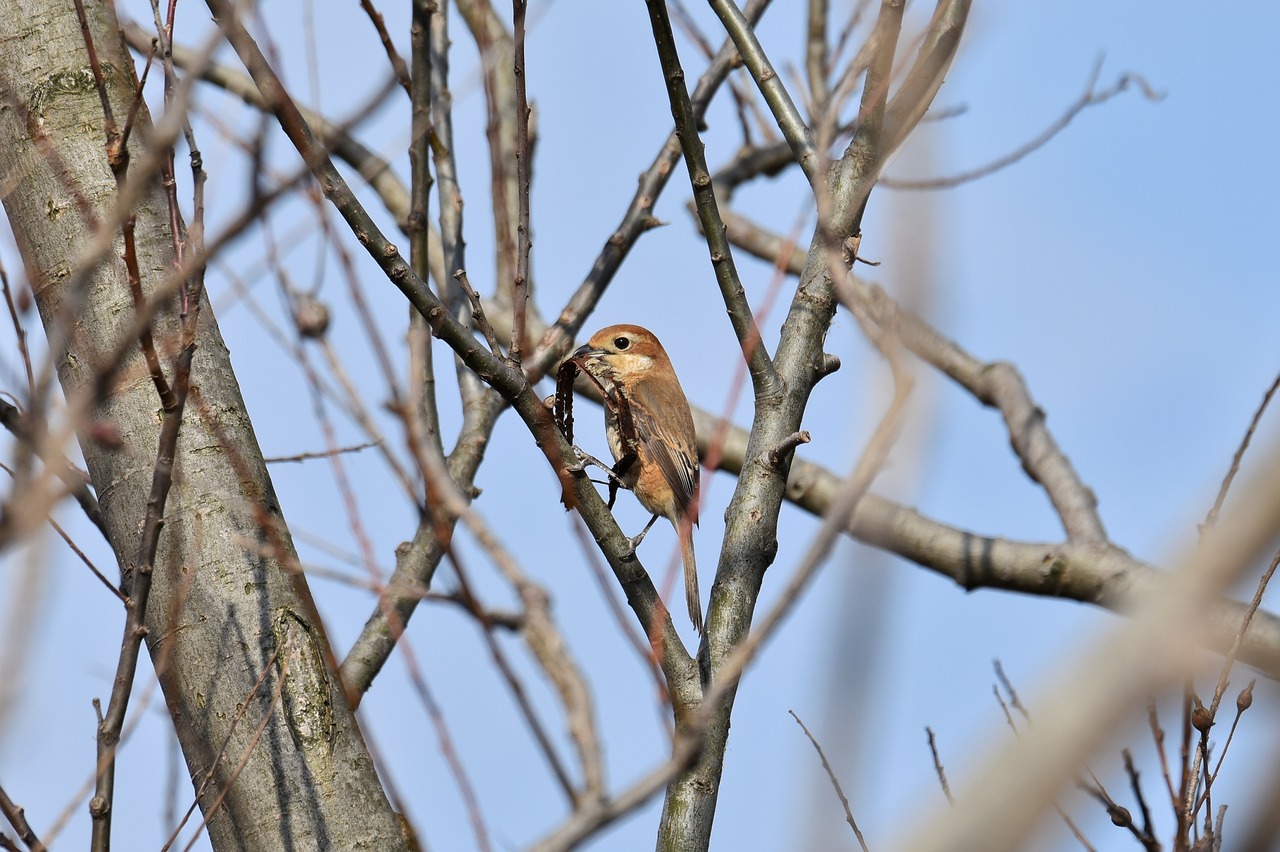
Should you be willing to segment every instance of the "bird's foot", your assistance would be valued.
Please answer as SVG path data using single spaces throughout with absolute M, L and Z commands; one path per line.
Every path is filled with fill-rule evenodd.
M 611 466 L 607 465 L 600 460 L 575 446 L 573 448 L 577 456 L 577 462 L 566 466 L 566 470 L 572 473 L 584 473 L 589 467 L 599 467 L 612 475 L 612 471 Z

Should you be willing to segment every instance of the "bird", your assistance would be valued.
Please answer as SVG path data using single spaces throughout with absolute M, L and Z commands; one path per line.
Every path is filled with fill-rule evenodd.
M 693 528 L 698 522 L 697 501 L 699 466 L 695 430 L 689 404 L 665 349 L 652 332 L 638 325 L 622 324 L 599 329 L 570 359 L 600 388 L 604 399 L 606 437 L 615 462 L 613 470 L 615 481 L 633 492 L 642 506 L 653 515 L 641 533 L 630 540 L 633 552 L 659 517 L 665 518 L 674 526 L 681 546 L 688 614 L 698 634 L 704 632 L 693 540 Z

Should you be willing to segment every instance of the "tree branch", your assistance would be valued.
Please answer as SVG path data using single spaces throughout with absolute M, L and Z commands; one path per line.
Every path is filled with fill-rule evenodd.
M 779 380 L 766 350 L 745 295 L 720 218 L 702 143 L 697 130 L 696 119 L 684 78 L 664 0 L 646 0 L 674 120 L 693 190 L 694 200 L 711 256 L 713 267 L 729 317 L 746 359 L 757 396 L 774 396 L 780 391 Z
M 760 90 L 792 152 L 794 158 L 812 185 L 819 179 L 819 159 L 811 133 L 756 37 L 754 29 L 733 0 L 711 0 L 711 6 L 721 21 Z M 810 8 L 811 26 L 815 11 Z M 815 61 L 821 67 L 821 58 Z M 811 72 L 814 60 L 811 56 Z M 810 50 L 815 49 L 810 41 Z

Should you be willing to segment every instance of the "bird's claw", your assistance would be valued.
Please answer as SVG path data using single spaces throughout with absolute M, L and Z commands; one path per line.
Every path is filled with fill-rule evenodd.
M 595 457 L 574 446 L 573 449 L 577 457 L 577 461 L 573 463 L 566 465 L 566 470 L 572 473 L 582 473 L 591 467 L 597 467 L 609 472 L 611 471 L 610 467 Z

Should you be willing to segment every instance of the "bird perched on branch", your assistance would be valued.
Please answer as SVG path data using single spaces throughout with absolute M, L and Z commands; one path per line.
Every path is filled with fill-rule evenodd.
M 604 398 L 606 437 L 615 462 L 613 473 L 619 483 L 633 492 L 643 507 L 654 515 L 641 533 L 630 541 L 634 550 L 660 515 L 672 523 L 681 545 L 688 610 L 695 629 L 701 634 L 703 626 L 692 532 L 697 520 L 696 494 L 700 477 L 695 432 L 689 405 L 668 356 L 653 332 L 636 325 L 615 325 L 599 330 L 571 358 L 600 389 Z

